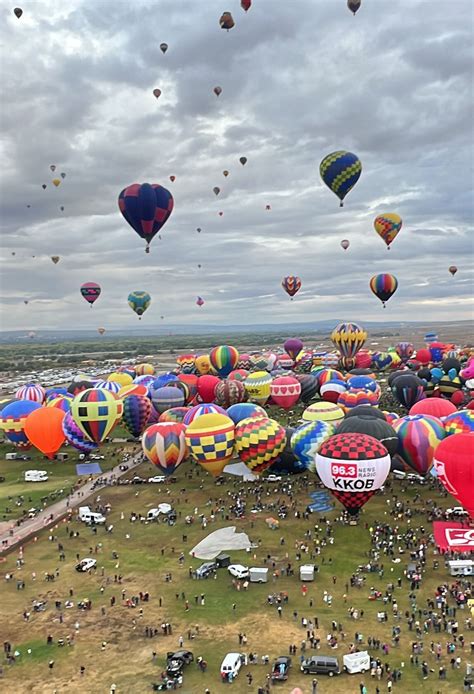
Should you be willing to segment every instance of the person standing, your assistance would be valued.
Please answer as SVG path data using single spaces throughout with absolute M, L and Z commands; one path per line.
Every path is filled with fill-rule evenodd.
M 318 682 L 319 681 L 315 678 L 313 678 L 312 683 L 312 694 L 317 694 Z

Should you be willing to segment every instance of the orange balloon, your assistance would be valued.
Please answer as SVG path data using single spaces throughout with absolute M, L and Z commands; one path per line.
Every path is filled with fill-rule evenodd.
M 39 450 L 51 460 L 54 456 L 64 443 L 65 437 L 62 426 L 62 423 L 66 413 L 58 408 L 50 407 L 41 407 L 31 413 L 26 419 L 24 427 L 25 434 L 31 443 Z M 32 417 L 33 413 L 37 416 Z

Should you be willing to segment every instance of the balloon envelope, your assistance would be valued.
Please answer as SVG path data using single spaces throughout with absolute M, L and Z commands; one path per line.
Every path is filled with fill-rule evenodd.
M 65 416 L 65 412 L 55 407 L 42 407 L 29 414 L 25 421 L 24 430 L 27 437 L 34 446 L 50 459 L 54 459 L 54 456 L 64 443 L 65 437 L 62 426 L 63 420 Z
M 436 450 L 434 458 L 434 465 L 438 478 L 449 492 L 463 507 L 469 514 L 470 518 L 474 519 L 474 434 L 461 433 L 450 436 L 441 442 Z
M 142 448 L 145 455 L 149 461 L 157 467 L 166 475 L 171 475 L 181 463 L 187 454 L 187 449 L 185 437 L 185 427 L 182 423 L 174 422 L 162 422 L 152 425 L 145 430 L 142 439 Z

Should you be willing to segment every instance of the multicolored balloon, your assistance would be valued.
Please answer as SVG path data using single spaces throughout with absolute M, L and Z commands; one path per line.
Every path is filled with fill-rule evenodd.
M 372 293 L 382 302 L 384 309 L 386 301 L 388 301 L 398 288 L 398 281 L 396 277 L 388 273 L 382 273 L 371 277 L 369 284 Z
M 234 346 L 221 345 L 212 349 L 209 355 L 210 363 L 213 368 L 221 378 L 227 378 L 230 373 L 236 366 L 239 360 L 239 352 Z
M 361 327 L 354 323 L 339 323 L 334 329 L 331 334 L 331 340 L 340 353 L 344 357 L 354 357 L 363 346 L 367 337 L 367 332 Z
M 62 428 L 66 441 L 80 452 L 87 455 L 97 449 L 97 443 L 90 441 L 86 438 L 81 430 L 77 425 L 74 420 L 70 412 L 66 413 L 62 421 Z
M 235 429 L 235 449 L 241 459 L 253 474 L 259 474 L 272 465 L 273 461 L 284 451 L 286 444 L 286 433 L 284 428 L 274 419 L 250 417 L 239 422 Z
M 94 282 L 87 282 L 81 285 L 80 290 L 81 294 L 86 301 L 90 304 L 91 308 L 94 303 L 99 297 L 101 293 L 101 289 L 100 285 Z
M 335 404 L 329 402 L 321 401 L 312 404 L 303 411 L 302 415 L 302 419 L 306 422 L 321 421 L 333 424 L 336 424 L 344 418 L 344 411 Z
M 300 278 L 296 276 L 287 276 L 282 279 L 281 285 L 284 290 L 292 299 L 295 295 L 300 289 L 302 284 Z
M 395 239 L 402 227 L 402 219 L 398 214 L 392 213 L 385 213 L 376 217 L 374 221 L 374 228 L 377 233 L 387 245 L 387 250 L 390 250 L 390 245 Z
M 174 202 L 171 193 L 165 188 L 158 184 L 139 184 L 135 183 L 121 191 L 118 201 L 120 211 L 128 223 L 140 237 L 146 241 L 146 252 L 149 253 L 149 245 L 157 233 L 161 230 L 173 211 Z
M 236 425 L 245 419 L 255 417 L 261 417 L 268 418 L 268 414 L 264 408 L 255 403 L 245 402 L 232 405 L 227 409 L 227 414 L 234 422 Z
M 247 397 L 247 393 L 243 382 L 236 380 L 225 379 L 227 380 L 220 381 L 216 386 L 215 391 L 215 399 L 216 403 L 226 409 L 234 405 L 245 401 Z
M 235 429 L 234 422 L 224 414 L 215 413 L 211 414 L 205 414 L 197 418 L 187 426 L 185 434 L 186 442 L 192 457 L 206 470 L 213 476 L 217 476 L 221 474 L 224 468 L 232 458 L 234 452 L 235 438 Z
M 396 421 L 392 425 L 397 434 L 399 442 L 398 451 L 398 455 L 416 472 L 421 475 L 426 475 L 429 471 L 432 465 L 435 451 L 439 443 L 444 439 L 446 434 L 442 422 L 437 418 L 427 415 L 409 415 Z
M 463 507 L 468 513 L 471 519 L 474 519 L 474 467 L 473 463 L 474 453 L 474 434 L 461 433 L 448 437 L 439 443 L 434 456 L 434 465 L 438 478 L 447 490 Z
M 27 436 L 24 429 L 27 417 L 34 411 L 41 407 L 40 403 L 30 400 L 17 400 L 3 407 L 0 414 L 0 429 L 2 429 L 7 440 L 18 448 L 24 450 L 30 449 L 31 444 Z
M 127 301 L 131 309 L 139 316 L 139 320 L 141 320 L 141 317 L 146 310 L 149 306 L 151 302 L 151 297 L 149 293 L 144 291 L 139 290 L 135 290 L 129 294 Z
M 104 440 L 115 426 L 122 416 L 123 410 L 123 403 L 112 393 L 104 389 L 98 389 L 92 388 L 80 392 L 73 400 L 71 406 L 71 413 L 75 422 L 85 436 L 90 440 L 98 444 Z
M 46 395 L 45 390 L 40 384 L 29 383 L 16 390 L 15 397 L 20 400 L 27 400 L 35 402 L 42 404 L 44 402 Z
M 391 384 L 392 393 L 399 403 L 408 409 L 410 409 L 415 403 L 424 398 L 424 382 L 414 374 L 406 373 L 407 374 L 401 373 L 394 378 Z
M 190 408 L 188 407 L 177 407 L 164 411 L 159 417 L 159 422 L 174 422 L 183 423 L 185 415 L 189 412 Z
M 362 167 L 360 160 L 355 154 L 345 151 L 337 151 L 329 154 L 321 161 L 320 168 L 320 174 L 323 181 L 337 196 L 340 200 L 340 205 L 342 208 L 344 199 L 360 178 Z
M 468 434 L 474 433 L 474 412 L 469 409 L 462 409 L 443 418 L 443 424 L 447 435 Z
M 316 455 L 324 442 L 334 435 L 335 431 L 335 426 L 328 422 L 315 420 L 299 427 L 294 431 L 291 437 L 291 447 L 294 453 L 307 470 L 316 474 Z
M 390 457 L 386 448 L 376 439 L 371 436 L 355 433 L 342 433 L 331 437 L 321 447 L 316 456 L 316 470 L 322 482 L 343 505 L 350 515 L 357 515 L 361 508 L 376 492 L 384 483 L 390 471 Z
M 206 414 L 221 414 L 225 415 L 227 414 L 225 409 L 218 405 L 213 403 L 201 403 L 190 408 L 184 417 L 183 421 L 184 425 L 188 426 L 194 421 L 200 417 Z
M 270 396 L 272 377 L 265 371 L 257 371 L 250 374 L 244 382 L 244 384 L 249 400 L 261 405 L 265 405 Z
M 177 422 L 162 422 L 149 426 L 145 431 L 142 438 L 142 448 L 144 453 L 148 460 L 167 476 L 173 474 L 178 467 L 187 455 L 187 448 L 185 436 L 185 426 Z
M 123 415 L 122 420 L 125 427 L 134 438 L 138 438 L 144 431 L 149 421 L 152 410 L 152 405 L 148 397 L 141 395 L 128 395 L 123 401 Z

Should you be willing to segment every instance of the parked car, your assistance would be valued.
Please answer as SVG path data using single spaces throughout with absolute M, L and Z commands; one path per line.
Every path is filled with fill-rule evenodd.
M 454 507 L 446 510 L 446 515 L 450 515 L 465 516 L 469 515 L 467 511 L 462 507 Z
M 196 571 L 196 576 L 199 578 L 208 578 L 212 574 L 216 572 L 218 567 L 215 562 L 204 562 Z
M 312 656 L 303 660 L 301 664 L 301 671 L 305 674 L 326 674 L 331 677 L 335 675 L 339 675 L 341 672 L 338 659 L 335 657 L 320 655 Z
M 193 662 L 194 658 L 193 653 L 187 650 L 182 649 L 177 651 L 167 652 L 166 674 L 173 677 L 181 674 L 185 666 Z
M 271 676 L 272 682 L 277 681 L 286 681 L 288 678 L 289 670 L 291 666 L 291 658 L 287 656 L 280 656 L 273 663 Z
M 426 481 L 425 478 L 420 475 L 413 473 L 408 473 L 406 476 L 406 480 L 410 482 L 417 483 L 423 485 L 427 482 Z
M 148 483 L 163 483 L 166 481 L 166 477 L 164 476 L 156 476 L 148 478 Z
M 221 677 L 222 681 L 228 681 L 230 673 L 232 675 L 232 679 L 237 676 L 246 657 L 241 654 L 233 652 L 227 654 L 222 662 L 220 670 Z
M 268 476 L 264 478 L 264 481 L 271 482 L 278 482 L 282 481 L 282 477 L 274 474 L 269 474 Z
M 147 482 L 148 481 L 138 476 L 134 476 L 131 481 L 131 484 L 142 484 Z
M 393 477 L 397 479 L 402 480 L 406 479 L 407 475 L 408 474 L 403 471 L 399 470 L 393 470 L 391 473 Z
M 28 518 L 33 518 L 37 516 L 40 512 L 40 509 L 32 508 L 28 510 Z
M 227 567 L 230 574 L 234 577 L 238 579 L 245 579 L 249 578 L 249 568 L 239 564 L 234 564 Z
M 81 572 L 86 572 L 94 568 L 96 568 L 97 563 L 95 559 L 91 558 L 84 558 L 75 567 L 76 571 Z

